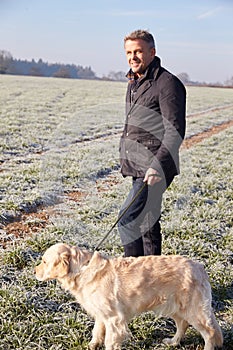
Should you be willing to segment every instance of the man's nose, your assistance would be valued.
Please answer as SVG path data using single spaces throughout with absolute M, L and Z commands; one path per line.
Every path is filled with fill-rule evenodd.
M 139 59 L 138 58 L 137 55 L 132 53 L 132 54 L 130 58 L 130 59 L 135 61 Z

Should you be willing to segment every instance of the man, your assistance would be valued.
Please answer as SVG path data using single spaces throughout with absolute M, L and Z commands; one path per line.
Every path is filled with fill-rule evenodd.
M 160 58 L 156 56 L 156 50 L 153 36 L 149 32 L 142 30 L 136 30 L 124 38 L 124 46 L 127 59 L 130 69 L 127 75 L 129 80 L 126 98 L 126 120 L 120 143 L 120 159 L 122 176 L 132 176 L 132 188 L 121 210 L 120 215 L 138 192 L 140 193 L 119 222 L 118 227 L 125 254 L 125 256 L 156 255 L 161 255 L 161 241 L 160 222 L 162 195 L 173 179 L 179 172 L 179 149 L 185 134 L 185 121 L 186 91 L 180 80 L 161 66 Z

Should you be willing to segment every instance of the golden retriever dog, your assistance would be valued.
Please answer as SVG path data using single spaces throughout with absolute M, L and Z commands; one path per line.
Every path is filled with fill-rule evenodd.
M 42 262 L 35 268 L 36 278 L 40 281 L 46 281 L 52 279 L 57 279 L 65 290 L 69 291 L 86 311 L 94 318 L 95 322 L 89 349 L 93 350 L 104 344 L 107 350 L 119 350 L 123 341 L 131 335 L 127 325 L 133 317 L 147 311 L 152 311 L 158 316 L 172 318 L 175 322 L 177 330 L 173 338 L 167 338 L 162 341 L 169 345 L 178 345 L 190 324 L 203 336 L 205 343 L 204 350 L 214 350 L 216 346 L 221 347 L 223 342 L 222 332 L 216 320 L 211 307 L 211 289 L 207 275 L 202 265 L 198 263 L 181 256 L 161 256 L 125 257 L 108 258 L 97 252 L 93 253 L 77 247 L 71 247 L 67 244 L 59 243 L 50 247 L 42 257 Z

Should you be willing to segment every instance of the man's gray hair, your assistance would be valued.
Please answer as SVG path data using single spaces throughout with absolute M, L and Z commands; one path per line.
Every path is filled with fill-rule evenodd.
M 155 48 L 155 43 L 153 35 L 151 34 L 146 30 L 136 30 L 131 33 L 125 36 L 124 41 L 124 45 L 127 40 L 135 40 L 139 39 L 143 40 L 149 44 L 150 46 L 150 48 Z

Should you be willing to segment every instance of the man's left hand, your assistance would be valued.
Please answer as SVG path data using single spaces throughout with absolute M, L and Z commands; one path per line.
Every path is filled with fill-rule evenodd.
M 161 181 L 161 177 L 159 173 L 155 169 L 151 168 L 149 168 L 146 172 L 145 176 L 143 181 L 147 183 L 148 185 L 152 186 L 156 183 L 160 182 Z

